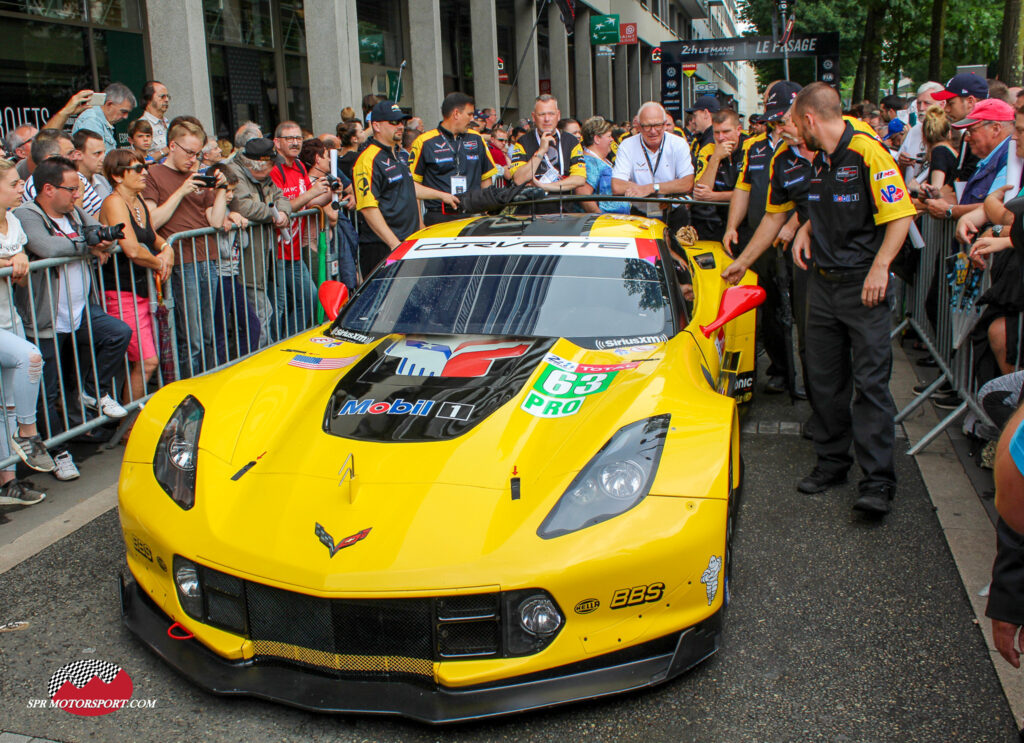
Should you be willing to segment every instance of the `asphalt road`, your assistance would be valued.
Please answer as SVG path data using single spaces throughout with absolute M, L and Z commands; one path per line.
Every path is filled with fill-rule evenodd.
M 726 612 L 724 645 L 715 657 L 680 679 L 652 690 L 484 723 L 432 728 L 393 719 L 315 715 L 260 701 L 217 698 L 195 689 L 134 640 L 121 625 L 115 578 L 124 565 L 123 546 L 114 510 L 0 576 L 0 623 L 26 619 L 32 625 L 24 631 L 0 633 L 0 729 L 62 741 L 358 741 L 375 740 L 686 741 L 694 743 L 841 741 L 967 741 L 973 743 L 1018 741 L 1014 723 L 915 463 L 905 455 L 898 458 L 900 485 L 894 512 L 883 525 L 866 523 L 851 516 L 855 483 L 815 496 L 798 495 L 793 485 L 814 463 L 810 445 L 796 434 L 762 433 L 743 435 L 747 479 L 736 544 L 731 605 Z M 76 717 L 60 710 L 29 708 L 29 699 L 45 698 L 47 681 L 58 667 L 84 657 L 116 662 L 132 676 L 135 699 L 155 699 L 154 709 L 125 709 L 97 718 Z M 808 407 L 763 397 L 748 419 L 771 423 L 803 421 Z

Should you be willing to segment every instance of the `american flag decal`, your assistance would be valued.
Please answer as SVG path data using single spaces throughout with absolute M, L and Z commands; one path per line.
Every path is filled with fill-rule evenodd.
M 344 368 L 350 365 L 355 361 L 357 357 L 327 358 L 300 354 L 295 356 L 287 362 L 287 365 L 310 370 L 334 370 Z

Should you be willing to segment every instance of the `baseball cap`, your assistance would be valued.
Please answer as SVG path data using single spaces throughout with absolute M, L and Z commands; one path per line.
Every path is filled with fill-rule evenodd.
M 370 113 L 370 120 L 376 122 L 393 122 L 404 121 L 412 118 L 411 114 L 404 113 L 397 104 L 389 100 L 382 100 L 374 105 Z
M 905 130 L 906 126 L 903 121 L 897 118 L 895 118 L 888 123 L 888 133 L 883 137 L 883 141 L 890 140 L 895 135 L 901 133 Z
M 266 138 L 257 138 L 247 141 L 242 151 L 242 155 L 250 160 L 273 160 L 276 156 L 275 146 L 273 140 Z
M 748 116 L 748 123 L 752 125 L 762 123 L 762 115 L 755 113 Z
M 711 94 L 698 97 L 691 108 L 686 109 L 686 113 L 691 113 L 702 110 L 706 110 L 712 113 L 716 113 L 720 111 L 721 107 L 717 98 Z
M 771 89 L 765 103 L 765 114 L 764 119 L 767 123 L 780 120 L 790 108 L 798 93 L 802 90 L 802 86 L 792 81 L 785 80 L 776 83 Z
M 1011 105 L 999 99 L 986 99 L 979 102 L 970 112 L 967 117 L 952 124 L 953 128 L 962 129 L 980 122 L 1012 122 L 1015 118 L 1015 110 Z
M 973 96 L 979 99 L 988 99 L 988 84 L 985 78 L 973 73 L 958 73 L 947 82 L 944 90 L 933 92 L 932 97 L 936 100 L 945 101 L 957 96 L 964 97 Z

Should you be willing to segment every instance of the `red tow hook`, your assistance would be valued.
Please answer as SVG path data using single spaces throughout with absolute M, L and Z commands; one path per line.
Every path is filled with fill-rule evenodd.
M 171 639 L 180 640 L 189 640 L 194 638 L 193 632 L 191 632 L 179 622 L 176 622 L 169 626 L 167 633 Z M 185 634 L 176 634 L 175 629 L 178 629 Z

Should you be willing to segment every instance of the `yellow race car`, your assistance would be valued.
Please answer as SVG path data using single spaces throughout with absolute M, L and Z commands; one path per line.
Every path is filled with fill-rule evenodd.
M 737 403 L 750 398 L 754 364 L 754 309 L 764 296 L 749 273 L 741 286 L 727 287 L 719 275 L 729 259 L 717 242 L 681 245 L 660 221 L 638 217 L 579 215 L 480 218 L 436 225 L 403 242 L 345 305 L 344 286 L 325 282 L 320 295 L 332 322 L 278 344 L 220 372 L 168 385 L 149 399 L 134 427 L 119 480 L 120 516 L 131 576 L 120 592 L 125 623 L 145 644 L 194 683 L 214 693 L 252 695 L 314 710 L 395 714 L 430 722 L 465 720 L 542 707 L 658 684 L 685 671 L 717 651 L 728 588 L 730 534 L 740 477 Z

